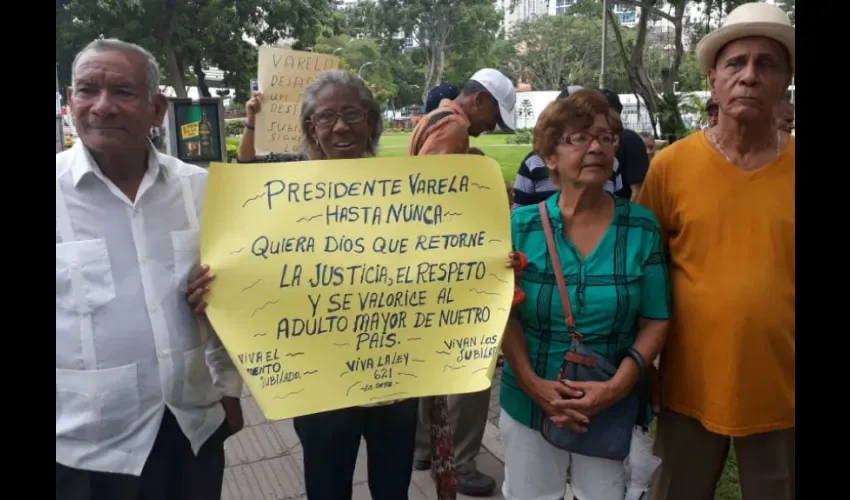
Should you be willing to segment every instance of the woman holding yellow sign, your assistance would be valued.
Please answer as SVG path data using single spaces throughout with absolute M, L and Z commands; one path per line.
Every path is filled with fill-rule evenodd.
M 375 500 L 397 500 L 407 498 L 411 478 L 417 420 L 417 399 L 409 399 L 374 405 L 333 410 L 294 418 L 294 426 L 304 451 L 304 471 L 307 496 L 312 500 L 340 500 L 351 498 L 354 470 L 362 437 L 367 443 L 369 489 Z M 305 90 L 301 107 L 302 151 L 309 160 L 355 159 L 374 155 L 383 127 L 380 108 L 370 91 L 359 77 L 346 71 L 330 70 L 321 74 Z M 204 296 L 213 277 L 208 266 L 203 266 L 199 277 L 189 284 L 189 299 L 198 314 L 202 314 L 206 307 Z M 247 153 L 240 161 L 257 161 Z

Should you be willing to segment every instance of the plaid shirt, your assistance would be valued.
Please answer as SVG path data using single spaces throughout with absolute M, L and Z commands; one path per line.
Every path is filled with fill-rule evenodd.
M 614 196 L 615 210 L 612 222 L 593 251 L 583 259 L 572 243 L 562 236 L 564 226 L 557 203 L 560 194 L 554 194 L 545 201 L 553 230 L 577 328 L 585 344 L 617 366 L 636 339 L 638 318 L 668 320 L 670 312 L 667 267 L 662 248 L 659 225 L 654 215 L 646 208 Z M 517 307 L 526 340 L 531 366 L 539 377 L 551 380 L 556 377 L 571 342 L 565 321 L 537 205 L 515 209 L 511 216 L 513 248 L 526 254 L 528 264 L 517 284 L 526 292 L 527 299 Z M 511 417 L 529 427 L 539 429 L 542 412 L 520 388 L 510 367 L 506 362 L 502 375 L 500 403 Z

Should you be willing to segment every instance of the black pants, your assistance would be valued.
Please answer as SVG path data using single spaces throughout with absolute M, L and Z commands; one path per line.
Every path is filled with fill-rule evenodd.
M 294 418 L 294 427 L 302 445 L 304 456 L 304 468 L 307 496 L 309 500 L 350 500 L 352 496 L 352 483 L 361 437 L 365 438 L 367 448 L 369 489 L 373 500 L 406 500 L 411 478 L 417 420 L 418 400 L 412 399 L 393 404 L 374 407 L 356 407 Z
M 205 442 L 196 456 L 172 413 L 166 409 L 155 443 L 142 471 L 141 477 L 130 475 L 90 471 L 72 468 L 56 463 L 56 500 L 216 500 L 221 498 L 221 494 L 225 462 L 223 443 L 230 433 L 226 422 Z

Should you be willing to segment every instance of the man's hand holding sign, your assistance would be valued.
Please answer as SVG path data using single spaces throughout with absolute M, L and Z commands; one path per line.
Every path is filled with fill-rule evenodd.
M 510 251 L 509 213 L 498 166 L 490 159 L 465 155 L 455 156 L 346 160 L 332 162 L 258 165 L 248 169 L 222 164 L 211 165 L 203 220 L 202 261 L 215 276 L 205 273 L 192 285 L 192 302 L 207 313 L 267 418 L 276 419 L 412 397 L 480 391 L 490 385 L 503 330 L 513 298 L 513 271 L 505 266 L 505 257 Z

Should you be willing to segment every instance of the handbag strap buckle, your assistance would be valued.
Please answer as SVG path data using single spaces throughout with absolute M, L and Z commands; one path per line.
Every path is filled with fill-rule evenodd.
M 589 367 L 595 367 L 597 363 L 593 357 L 579 354 L 572 351 L 567 351 L 564 357 L 565 361 Z

